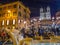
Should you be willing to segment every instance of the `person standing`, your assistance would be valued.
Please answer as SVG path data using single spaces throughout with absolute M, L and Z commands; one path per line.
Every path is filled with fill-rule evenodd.
M 2 41 L 5 41 L 6 35 L 6 33 L 3 29 L 1 33 Z

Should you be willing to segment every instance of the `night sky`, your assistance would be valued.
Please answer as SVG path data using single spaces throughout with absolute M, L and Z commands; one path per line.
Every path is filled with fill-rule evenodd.
M 40 13 L 39 12 L 40 7 L 45 7 L 50 6 L 51 8 L 51 15 L 54 16 L 56 15 L 54 14 L 58 11 L 60 11 L 60 0 L 19 0 L 22 1 L 24 5 L 30 8 L 31 12 L 31 17 L 38 16 L 39 16 Z M 14 1 L 18 1 L 16 0 L 0 0 L 0 3 L 6 3 Z

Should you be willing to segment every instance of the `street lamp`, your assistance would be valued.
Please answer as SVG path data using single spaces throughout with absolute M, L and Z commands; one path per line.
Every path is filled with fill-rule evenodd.
M 12 15 L 11 11 L 10 10 L 7 11 L 9 16 L 10 18 Z

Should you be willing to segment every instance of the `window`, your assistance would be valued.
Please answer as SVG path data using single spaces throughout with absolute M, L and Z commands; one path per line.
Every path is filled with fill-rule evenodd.
M 50 12 L 50 7 L 48 5 L 47 10 L 47 12 Z
M 3 7 L 3 10 L 7 9 L 7 7 Z
M 2 21 L 0 21 L 1 27 L 2 25 Z
M 18 12 L 18 16 L 21 16 L 21 12 Z
M 20 4 L 19 7 L 20 8 L 21 8 Z
M 12 8 L 10 7 L 12 6 L 8 6 L 8 9 Z
M 46 7 L 45 9 L 44 7 L 43 12 L 47 12 Z
M 1 18 L 1 13 L 0 16 Z
M 5 16 L 5 13 L 3 13 L 2 16 Z
M 26 14 L 25 13 L 24 18 L 27 18 Z
M 18 6 L 16 4 L 12 7 L 16 8 Z
M 9 25 L 9 20 L 7 20 L 7 25 Z
M 44 16 L 46 19 L 46 14 L 44 12 Z
M 15 18 L 13 21 L 13 26 L 15 23 Z
M 15 12 L 13 12 L 14 17 L 17 13 L 16 10 Z
M 26 9 L 24 9 L 24 12 L 26 12 Z
M 10 16 L 9 12 L 8 14 L 7 12 L 7 17 Z
M 4 25 L 4 19 L 2 22 L 2 25 Z
M 2 11 L 2 8 L 0 8 L 0 11 Z
M 20 22 L 20 18 L 18 21 L 18 25 Z

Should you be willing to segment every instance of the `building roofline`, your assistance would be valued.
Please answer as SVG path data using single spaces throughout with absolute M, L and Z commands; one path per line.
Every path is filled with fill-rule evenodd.
M 0 7 L 1 7 L 12 4 L 20 2 L 20 4 L 25 5 L 20 1 L 14 1 L 12 2 L 0 3 Z

